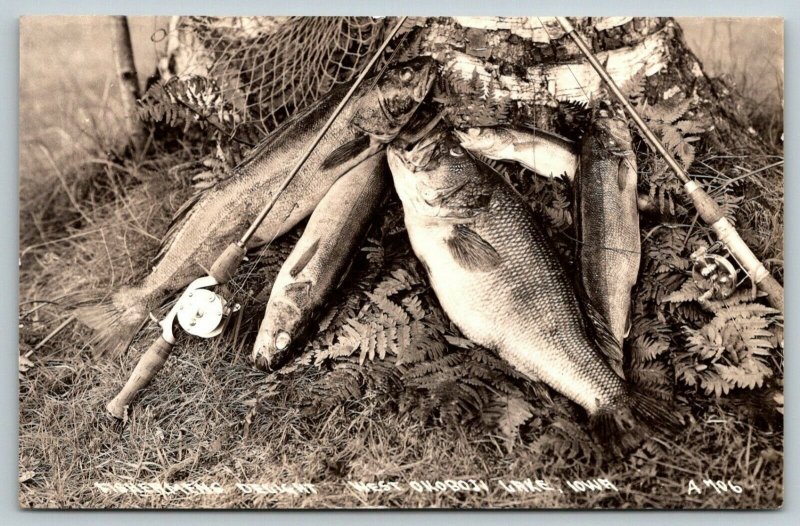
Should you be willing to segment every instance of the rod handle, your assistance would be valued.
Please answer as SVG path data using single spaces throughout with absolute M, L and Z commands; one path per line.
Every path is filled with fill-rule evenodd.
M 123 419 L 127 408 L 140 390 L 146 387 L 163 366 L 170 354 L 173 345 L 160 336 L 142 356 L 122 389 L 106 406 L 109 413 L 117 419 Z
M 761 281 L 756 284 L 758 288 L 767 294 L 767 301 L 772 307 L 778 310 L 783 314 L 784 312 L 784 287 L 771 275 L 766 275 Z
M 709 225 L 713 225 L 724 216 L 721 208 L 712 197 L 708 195 L 696 181 L 690 181 L 684 184 L 684 188 L 688 196 L 694 204 L 696 210 L 705 223 Z
M 246 252 L 245 248 L 236 243 L 231 243 L 214 262 L 210 270 L 209 275 L 213 277 L 220 285 L 230 281 L 244 258 Z

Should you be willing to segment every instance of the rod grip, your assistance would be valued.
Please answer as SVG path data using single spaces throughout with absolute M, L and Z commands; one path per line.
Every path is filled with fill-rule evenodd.
M 767 294 L 768 303 L 774 308 L 779 310 L 783 315 L 784 311 L 784 287 L 771 275 L 767 275 L 762 280 L 757 283 L 758 288 Z
M 231 243 L 215 261 L 212 266 L 209 273 L 219 284 L 223 284 L 229 282 L 236 272 L 246 253 L 246 249 L 240 246 L 236 243 Z
M 142 356 L 122 389 L 106 406 L 109 413 L 117 419 L 123 419 L 127 408 L 140 390 L 146 387 L 163 366 L 168 358 L 173 345 L 166 341 L 163 336 L 159 337 Z
M 712 225 L 722 218 L 723 214 L 722 210 L 716 202 L 702 188 L 699 184 L 694 181 L 690 181 L 684 185 L 686 193 L 692 201 L 695 207 L 700 216 L 707 225 Z

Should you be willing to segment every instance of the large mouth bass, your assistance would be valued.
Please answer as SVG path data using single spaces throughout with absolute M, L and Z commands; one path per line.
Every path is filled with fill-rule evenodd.
M 606 110 L 597 110 L 582 144 L 581 165 L 575 180 L 575 194 L 580 263 L 582 284 L 592 305 L 605 317 L 613 334 L 621 345 L 630 328 L 631 292 L 637 280 L 641 255 L 641 247 L 637 198 L 637 166 L 630 133 L 626 119 L 613 116 Z
M 274 369 L 283 365 L 303 343 L 303 339 L 333 291 L 340 284 L 353 260 L 353 254 L 364 237 L 372 218 L 386 194 L 388 182 L 385 172 L 385 154 L 381 151 L 352 169 L 334 184 L 313 212 L 301 237 L 281 268 L 274 282 L 263 319 L 253 348 L 252 359 L 259 368 Z
M 139 286 L 122 288 L 107 301 L 79 312 L 79 318 L 98 331 L 95 339 L 104 350 L 116 350 L 126 347 L 151 310 L 159 305 L 167 291 L 178 289 L 204 274 L 224 248 L 239 236 L 278 189 L 303 152 L 322 128 L 349 89 L 349 85 L 341 85 L 281 126 L 234 169 L 232 176 L 189 202 L 176 216 L 177 221 L 167 234 L 168 241 L 160 253 L 160 260 Z M 429 58 L 419 58 L 387 69 L 377 81 L 367 80 L 356 92 L 280 197 L 254 236 L 251 246 L 268 243 L 292 228 L 309 215 L 335 181 L 364 160 L 374 155 L 399 133 L 429 92 L 435 77 L 435 62 Z
M 470 156 L 452 135 L 437 131 L 409 150 L 391 145 L 386 153 L 396 189 L 403 205 L 405 222 L 413 250 L 426 268 L 431 285 L 447 315 L 470 340 L 491 349 L 529 377 L 541 380 L 579 404 L 589 413 L 592 430 L 598 436 L 624 448 L 630 447 L 642 428 L 634 424 L 640 421 L 656 425 L 677 421 L 658 401 L 630 387 L 624 380 L 616 364 L 621 358 L 621 350 L 603 325 L 588 322 L 573 286 L 540 224 L 535 219 L 529 206 L 501 177 Z

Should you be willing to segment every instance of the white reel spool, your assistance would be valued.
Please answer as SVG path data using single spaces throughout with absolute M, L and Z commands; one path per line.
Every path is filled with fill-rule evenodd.
M 180 299 L 177 305 L 177 320 L 183 330 L 192 335 L 204 338 L 213 338 L 222 332 L 225 318 L 230 312 L 225 299 L 210 290 L 198 288 L 187 292 Z

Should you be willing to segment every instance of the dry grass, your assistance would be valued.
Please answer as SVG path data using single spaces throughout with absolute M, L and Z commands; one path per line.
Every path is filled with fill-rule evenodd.
M 116 157 L 112 152 L 119 150 L 114 118 L 107 119 L 111 96 L 107 79 L 91 88 L 65 87 L 70 96 L 63 107 L 27 107 L 22 136 L 55 126 L 54 136 L 76 139 L 70 144 L 43 135 L 23 144 L 23 183 L 21 192 L 20 351 L 31 363 L 20 371 L 19 469 L 25 480 L 20 485 L 19 502 L 22 507 L 189 507 L 312 507 L 393 506 L 416 507 L 757 508 L 781 506 L 783 482 L 782 432 L 750 424 L 729 403 L 694 409 L 701 418 L 673 437 L 656 439 L 627 460 L 586 465 L 564 457 L 536 455 L 525 441 L 507 452 L 500 438 L 398 416 L 386 400 L 369 396 L 321 413 L 298 403 L 326 370 L 309 367 L 270 377 L 252 368 L 246 359 L 261 305 L 252 298 L 236 342 L 229 331 L 220 340 L 182 340 L 157 380 L 143 393 L 125 426 L 108 418 L 103 406 L 120 388 L 142 351 L 157 334 L 150 325 L 128 352 L 118 358 L 95 360 L 83 345 L 90 333 L 77 324 L 68 324 L 39 349 L 33 348 L 72 314 L 66 308 L 88 293 L 100 292 L 142 275 L 171 213 L 188 194 L 187 181 L 167 169 L 196 157 L 192 148 L 136 160 Z M 343 486 L 343 481 L 432 480 L 441 479 L 481 479 L 489 483 L 489 494 L 403 492 L 363 495 Z M 222 483 L 230 492 L 220 495 L 162 497 L 104 494 L 91 485 L 95 482 L 189 482 Z M 308 496 L 279 495 L 241 496 L 232 485 L 241 482 L 312 482 L 320 493 Z M 509 494 L 499 487 L 498 480 L 544 478 L 565 493 Z M 613 480 L 620 492 L 571 493 L 563 481 L 598 477 Z M 272 270 L 268 265 L 238 284 L 246 294 L 254 295 Z M 704 478 L 733 481 L 744 489 L 743 494 L 718 493 L 702 484 Z M 23 106 L 48 101 L 43 87 L 23 86 Z M 686 494 L 691 478 L 703 488 L 703 495 Z M 761 160 L 741 159 L 742 176 Z M 711 175 L 722 166 L 719 160 L 705 159 Z M 71 151 L 71 145 L 84 135 L 85 149 Z M 770 231 L 782 238 L 782 221 L 775 221 Z M 58 48 L 57 42 L 45 41 L 42 49 Z M 532 427 L 523 434 L 533 437 L 540 431 Z M 284 254 L 289 244 L 274 247 Z

